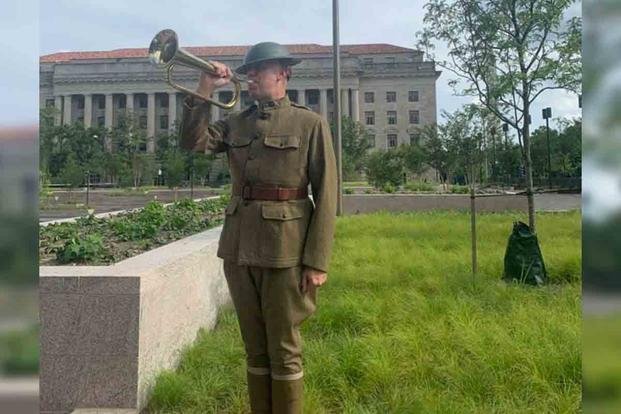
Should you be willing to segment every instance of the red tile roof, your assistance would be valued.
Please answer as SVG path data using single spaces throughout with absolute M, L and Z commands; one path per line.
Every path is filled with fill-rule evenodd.
M 108 51 L 95 51 L 61 52 L 40 56 L 40 63 L 52 63 L 75 60 L 102 59 L 135 58 L 146 58 L 148 53 L 148 48 L 127 48 Z M 369 54 L 392 53 L 414 52 L 417 50 L 383 43 L 376 44 L 364 44 L 340 45 L 341 52 L 348 53 L 355 55 L 360 54 Z M 250 46 L 213 46 L 209 47 L 183 47 L 184 49 L 197 56 L 244 56 Z M 332 46 L 327 46 L 315 44 L 292 44 L 290 45 L 285 45 L 291 53 L 295 55 L 306 54 L 332 54 Z

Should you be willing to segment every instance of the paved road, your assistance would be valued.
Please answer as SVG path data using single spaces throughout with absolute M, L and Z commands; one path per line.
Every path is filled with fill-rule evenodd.
M 540 194 L 535 194 L 535 207 L 536 211 L 560 211 L 574 209 L 581 209 L 581 194 L 571 194 L 549 193 L 544 193 Z
M 174 198 L 174 192 L 166 189 L 160 190 L 151 190 L 147 194 L 135 193 L 126 194 L 103 190 L 91 191 L 89 198 L 90 205 L 98 213 L 128 209 L 140 207 L 155 199 L 164 202 L 171 202 Z M 52 197 L 48 201 L 51 208 L 40 211 L 39 222 L 78 216 L 86 214 L 85 207 L 79 208 L 62 208 L 62 204 L 67 203 L 70 196 L 72 203 L 85 203 L 85 195 L 84 191 L 75 191 L 70 195 L 66 191 L 55 193 L 60 199 L 56 200 Z M 561 211 L 581 208 L 581 194 L 573 194 L 543 193 L 535 195 L 535 205 L 537 211 Z M 215 190 L 196 189 L 193 194 L 194 198 L 211 196 L 216 194 Z M 186 189 L 178 190 L 178 198 L 190 197 L 190 191 Z

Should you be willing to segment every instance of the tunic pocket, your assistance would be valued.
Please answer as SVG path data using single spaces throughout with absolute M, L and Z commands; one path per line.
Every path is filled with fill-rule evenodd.
M 261 247 L 261 252 L 263 257 L 269 260 L 276 261 L 296 262 L 301 259 L 303 251 L 308 223 L 310 217 L 305 200 L 301 203 L 265 204 L 262 206 L 263 230 L 262 234 L 264 238 Z
M 287 179 L 296 179 L 302 166 L 300 146 L 301 142 L 300 136 L 296 135 L 266 135 L 263 140 L 263 150 L 261 170 L 261 178 L 270 182 L 286 182 Z

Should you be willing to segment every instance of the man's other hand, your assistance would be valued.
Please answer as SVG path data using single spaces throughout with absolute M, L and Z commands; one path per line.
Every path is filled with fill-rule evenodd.
M 302 293 L 306 293 L 310 289 L 314 289 L 319 286 L 325 283 L 327 279 L 327 273 L 321 271 L 308 266 L 304 266 L 302 275 L 301 288 Z

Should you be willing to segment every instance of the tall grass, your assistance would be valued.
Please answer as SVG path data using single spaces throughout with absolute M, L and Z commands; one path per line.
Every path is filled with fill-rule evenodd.
M 335 245 L 328 281 L 317 293 L 318 311 L 303 324 L 305 387 L 305 413 L 572 413 L 579 410 L 581 389 L 580 284 L 581 271 L 580 212 L 538 213 L 538 235 L 551 284 L 540 289 L 501 282 L 505 246 L 514 220 L 524 218 L 518 213 L 478 215 L 479 273 L 474 281 L 470 269 L 469 214 L 446 211 L 403 214 L 381 213 L 338 218 Z M 186 350 L 179 368 L 161 375 L 154 387 L 149 412 L 202 413 L 247 413 L 244 352 L 234 311 L 230 308 L 221 313 L 218 325 L 213 332 L 201 332 L 195 344 Z

